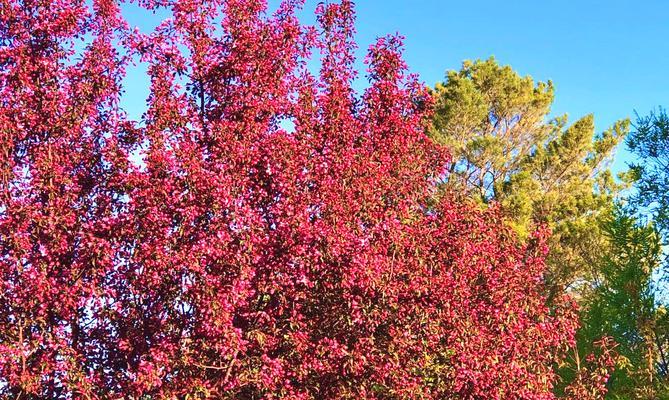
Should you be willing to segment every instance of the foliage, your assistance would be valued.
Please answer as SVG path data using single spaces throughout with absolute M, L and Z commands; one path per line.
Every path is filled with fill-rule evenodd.
M 18 399 L 194 399 L 198 398 L 289 399 L 551 399 L 556 376 L 554 368 L 573 341 L 576 323 L 570 302 L 560 296 L 549 309 L 543 294 L 544 231 L 532 234 L 528 244 L 519 243 L 496 209 L 482 211 L 445 196 L 430 208 L 425 206 L 447 161 L 446 152 L 425 137 L 431 100 L 423 86 L 405 71 L 399 37 L 384 37 L 369 49 L 369 87 L 360 98 L 353 91 L 353 9 L 350 0 L 318 7 L 319 27 L 302 27 L 295 15 L 299 1 L 285 0 L 274 15 L 267 15 L 265 3 L 254 0 L 144 0 L 138 4 L 150 10 L 169 8 L 172 16 L 148 35 L 129 30 L 114 0 L 40 0 L 0 0 L 0 128 L 2 177 L 0 186 L 0 395 Z M 151 85 L 147 111 L 142 121 L 131 121 L 118 106 L 124 69 L 137 58 L 147 63 Z M 310 74 L 305 63 L 314 47 L 323 53 L 320 75 Z M 595 367 L 591 389 L 600 392 L 609 370 Z M 81 54 L 74 51 L 82 40 L 87 43 Z
M 627 141 L 628 148 L 638 156 L 638 163 L 631 165 L 632 174 L 636 180 L 637 197 L 633 200 L 640 206 L 650 211 L 657 226 L 665 235 L 669 233 L 669 117 L 664 109 L 660 109 L 656 112 L 651 112 L 647 117 L 638 117 L 634 131 L 629 137 Z
M 553 86 L 551 82 L 534 84 L 530 77 L 521 77 L 508 66 L 501 66 L 492 58 L 485 61 L 464 61 L 461 71 L 448 71 L 445 83 L 436 84 L 435 93 L 437 105 L 432 135 L 438 142 L 445 143 L 454 154 L 449 167 L 448 183 L 484 202 L 497 197 L 501 185 L 520 165 L 538 143 L 543 143 L 549 136 L 549 127 L 543 123 L 553 99 Z
M 587 307 L 582 310 L 582 327 L 578 333 L 578 350 L 571 364 L 571 368 L 578 368 L 578 353 L 585 354 L 592 351 L 592 342 L 602 336 L 610 337 L 617 343 L 618 367 L 610 378 L 608 399 L 650 399 L 665 398 L 669 393 L 666 379 L 669 365 L 666 352 L 669 345 L 667 331 L 667 310 L 658 304 L 653 276 L 659 269 L 661 261 L 661 247 L 658 233 L 653 225 L 642 225 L 627 211 L 619 207 L 600 223 L 611 247 L 600 258 L 601 279 L 587 302 Z M 569 376 L 571 372 L 565 371 L 564 375 Z
M 603 399 L 605 395 L 609 394 L 607 384 L 611 374 L 615 369 L 616 363 L 620 356 L 615 352 L 616 344 L 610 337 L 603 337 L 590 343 L 591 347 L 590 352 L 585 357 L 581 357 L 578 348 L 573 348 L 573 359 L 568 359 L 562 365 L 562 380 L 556 389 L 556 392 L 560 393 L 561 397 L 565 395 L 569 398 L 573 399 L 590 400 L 599 400 Z M 571 363 L 571 367 L 565 367 Z M 567 375 L 569 379 L 564 379 Z
M 453 155 L 444 184 L 457 192 L 464 192 L 484 205 L 496 200 L 503 205 L 516 231 L 525 237 L 537 223 L 546 224 L 554 231 L 549 243 L 550 249 L 548 278 L 554 294 L 571 287 L 593 282 L 592 255 L 599 254 L 604 241 L 596 221 L 597 217 L 611 208 L 613 198 L 619 189 L 607 167 L 613 151 L 628 131 L 629 122 L 623 119 L 601 134 L 595 135 L 593 115 L 589 115 L 568 126 L 566 115 L 549 121 L 548 116 L 555 91 L 551 81 L 535 83 L 530 77 L 521 77 L 508 66 L 501 66 L 492 58 L 484 61 L 465 62 L 461 70 L 447 72 L 447 81 L 436 86 L 437 107 L 431 137 L 452 149 Z

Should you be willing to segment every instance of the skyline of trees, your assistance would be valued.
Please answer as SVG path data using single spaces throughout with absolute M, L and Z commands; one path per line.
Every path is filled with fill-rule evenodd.
M 656 399 L 668 395 L 669 322 L 658 277 L 665 267 L 662 243 L 668 233 L 669 119 L 662 109 L 633 123 L 624 119 L 597 133 L 592 114 L 570 123 L 565 117 L 549 117 L 555 91 L 551 82 L 537 82 L 492 59 L 467 62 L 430 90 L 406 67 L 401 36 L 382 36 L 368 49 L 366 89 L 355 91 L 355 6 L 349 0 L 319 4 L 314 27 L 299 22 L 300 1 L 287 0 L 270 16 L 264 3 L 252 0 L 147 0 L 137 5 L 147 12 L 166 11 L 172 16 L 149 33 L 132 30 L 116 0 L 0 0 L 0 311 L 0 397 L 32 400 L 73 398 L 141 400 L 176 399 L 511 399 L 545 400 Z M 127 69 L 144 62 L 150 91 L 142 118 L 130 117 L 121 101 Z M 608 168 L 615 148 L 624 141 L 640 158 L 618 181 Z M 309 63 L 313 55 L 321 64 L 316 72 Z

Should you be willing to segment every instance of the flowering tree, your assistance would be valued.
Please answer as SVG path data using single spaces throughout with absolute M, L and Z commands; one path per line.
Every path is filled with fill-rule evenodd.
M 262 0 L 140 0 L 145 9 L 168 8 L 173 16 L 147 35 L 129 29 L 113 0 L 0 0 L 0 285 L 0 395 L 23 399 L 174 399 L 219 398 L 252 399 L 552 398 L 556 364 L 573 341 L 576 322 L 568 301 L 549 309 L 542 294 L 544 232 L 527 245 L 519 245 L 494 209 L 483 212 L 444 197 L 434 203 L 433 182 L 442 172 L 448 154 L 424 136 L 432 102 L 423 86 L 405 70 L 399 37 L 382 37 L 368 50 L 369 88 L 359 97 L 351 88 L 354 73 L 353 8 L 350 1 L 318 7 L 318 28 L 301 26 L 295 15 L 299 1 L 287 0 L 269 17 Z M 136 58 L 149 64 L 150 95 L 143 121 L 131 121 L 118 105 L 125 68 Z M 321 70 L 314 76 L 305 64 L 312 50 L 321 51 Z M 597 386 L 584 389 L 601 394 L 601 378 Z

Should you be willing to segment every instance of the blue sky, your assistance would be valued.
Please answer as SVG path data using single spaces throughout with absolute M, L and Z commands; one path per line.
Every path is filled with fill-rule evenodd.
M 538 80 L 552 79 L 556 86 L 556 97 L 552 112 L 557 115 L 567 113 L 572 121 L 588 113 L 594 113 L 598 130 L 603 130 L 618 119 L 634 116 L 635 110 L 643 115 L 659 105 L 669 106 L 669 0 L 548 1 L 513 0 L 505 1 L 483 0 L 458 1 L 444 0 L 368 0 L 357 2 L 357 24 L 360 58 L 377 36 L 398 32 L 407 38 L 405 57 L 412 71 L 418 73 L 423 81 L 430 85 L 442 80 L 447 69 L 458 69 L 463 60 L 496 57 L 500 63 L 510 65 L 522 74 L 530 75 Z M 142 70 L 129 72 L 128 106 L 137 107 L 143 105 Z M 160 16 L 148 18 L 127 7 L 125 14 L 131 24 L 147 30 Z M 313 11 L 318 1 L 308 0 L 303 15 L 305 22 L 313 23 Z M 613 168 L 620 171 L 631 157 L 622 150 Z M 277 0 L 270 0 L 272 6 Z
M 635 110 L 643 115 L 659 105 L 669 106 L 669 0 L 646 0 L 632 1 L 614 0 L 600 1 L 588 0 L 578 1 L 512 0 L 508 1 L 476 0 L 465 1 L 435 0 L 410 1 L 404 0 L 357 1 L 359 41 L 366 46 L 376 36 L 385 32 L 399 32 L 406 37 L 406 59 L 413 71 L 418 73 L 425 82 L 431 85 L 443 78 L 445 69 L 458 69 L 463 59 L 487 58 L 493 54 L 501 63 L 510 65 L 522 74 L 527 74 L 539 80 L 552 79 L 556 86 L 556 96 L 553 114 L 569 113 L 570 121 L 589 113 L 594 113 L 597 129 L 601 131 L 620 118 L 633 117 Z M 615 170 L 623 168 L 630 156 L 622 151 L 616 161 Z

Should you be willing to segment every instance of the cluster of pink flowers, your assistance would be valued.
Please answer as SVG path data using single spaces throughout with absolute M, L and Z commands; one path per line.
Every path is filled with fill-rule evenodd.
M 435 181 L 441 176 L 448 154 L 424 135 L 432 102 L 425 88 L 405 70 L 399 37 L 380 38 L 369 50 L 369 88 L 361 95 L 354 93 L 354 11 L 350 0 L 318 7 L 318 27 L 303 26 L 295 16 L 300 1 L 287 0 L 270 16 L 263 0 L 144 0 L 140 7 L 170 9 L 173 16 L 147 35 L 128 27 L 115 0 L 0 0 L 0 396 L 19 399 L 191 399 L 199 398 L 288 399 L 552 399 L 556 365 L 573 342 L 576 320 L 568 300 L 547 306 L 542 287 L 544 232 L 528 245 L 519 244 L 495 210 L 483 212 L 445 196 L 435 201 Z M 143 121 L 131 121 L 119 105 L 125 68 L 136 59 L 149 63 L 150 95 Z M 313 51 L 322 56 L 320 73 L 311 74 L 307 61 Z

